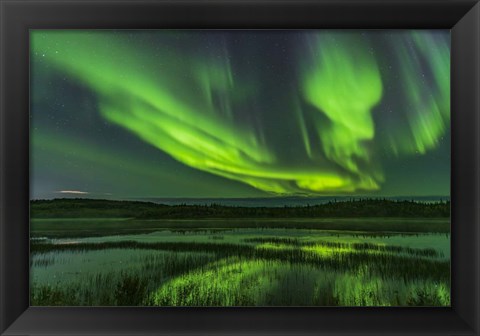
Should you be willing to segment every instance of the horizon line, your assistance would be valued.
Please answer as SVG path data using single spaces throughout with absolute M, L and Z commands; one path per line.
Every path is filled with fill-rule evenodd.
M 379 195 L 351 195 L 345 196 L 341 195 L 327 196 L 294 196 L 250 197 L 159 197 L 155 196 L 149 197 L 119 197 L 101 198 L 93 196 L 88 197 L 86 193 L 80 196 L 87 196 L 87 197 L 78 197 L 79 195 L 72 195 L 72 197 L 61 197 L 39 198 L 33 198 L 29 200 L 65 199 L 71 199 L 75 198 L 80 199 L 100 199 L 109 200 L 113 199 L 132 200 L 164 199 L 175 200 L 242 200 L 265 199 L 273 200 L 276 199 L 303 199 L 305 200 L 317 198 L 369 198 L 373 199 L 386 198 L 426 198 L 430 197 L 441 198 L 450 198 L 450 195 L 397 195 L 393 196 Z

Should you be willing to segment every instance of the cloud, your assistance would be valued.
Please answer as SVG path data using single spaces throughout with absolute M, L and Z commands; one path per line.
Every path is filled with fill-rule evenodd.
M 89 194 L 89 192 L 74 190 L 60 190 L 62 191 L 57 191 L 54 193 L 67 194 Z

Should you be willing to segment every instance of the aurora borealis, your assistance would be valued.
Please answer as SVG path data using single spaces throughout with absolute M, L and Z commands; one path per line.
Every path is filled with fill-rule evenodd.
M 449 195 L 450 176 L 450 31 L 435 30 L 367 31 L 312 31 L 190 31 L 186 30 L 90 31 L 75 30 L 43 31 L 31 31 L 31 154 L 32 198 L 52 198 L 66 191 L 100 197 L 244 197 L 346 195 Z

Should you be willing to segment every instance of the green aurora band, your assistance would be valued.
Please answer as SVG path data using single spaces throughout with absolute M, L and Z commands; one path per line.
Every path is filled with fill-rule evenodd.
M 410 40 L 405 41 L 394 46 L 397 56 L 401 61 L 400 81 L 403 85 L 406 105 L 402 107 L 406 112 L 410 136 L 401 135 L 397 132 L 391 134 L 388 140 L 390 147 L 395 154 L 412 153 L 424 154 L 437 146 L 439 140 L 449 127 L 450 119 L 450 47 L 445 41 L 435 40 L 432 35 L 415 31 L 412 35 Z M 431 73 L 434 79 L 430 85 L 426 85 L 425 70 Z M 405 133 L 406 129 L 399 129 Z
M 374 140 L 374 121 L 372 115 L 372 109 L 380 100 L 382 96 L 382 79 L 375 58 L 368 52 L 368 44 L 355 33 L 329 34 L 315 35 L 312 48 L 312 64 L 308 65 L 305 77 L 304 89 L 305 99 L 327 117 L 328 122 L 317 123 L 316 128 L 326 156 L 358 177 L 357 187 L 367 190 L 378 189 L 377 182 L 380 176 L 373 176 L 372 171 L 366 171 L 359 168 L 358 161 L 371 162 L 371 154 L 367 146 L 369 141 Z
M 279 149 L 272 146 L 266 132 L 252 123 L 255 118 L 239 107 L 246 101 L 256 101 L 255 81 L 234 75 L 227 45 L 219 43 L 223 57 L 203 52 L 188 54 L 167 45 L 160 55 L 147 52 L 111 31 L 36 31 L 31 34 L 31 50 L 36 62 L 47 62 L 46 71 L 60 72 L 79 81 L 95 93 L 102 117 L 132 133 L 187 166 L 243 183 L 273 194 L 290 195 L 336 194 L 378 190 L 385 178 L 375 153 L 381 149 L 397 156 L 425 153 L 435 148 L 448 129 L 449 119 L 449 42 L 432 37 L 428 31 L 411 31 L 391 46 L 401 66 L 399 81 L 404 88 L 403 103 L 396 113 L 403 122 L 397 122 L 381 136 L 376 134 L 376 117 L 382 113 L 379 107 L 385 93 L 383 71 L 379 70 L 381 63 L 368 38 L 356 33 L 321 31 L 307 33 L 308 47 L 300 54 L 297 69 L 300 80 L 298 92 L 291 92 L 291 125 L 298 128 L 298 136 L 304 147 L 304 157 L 285 162 Z M 436 85 L 425 85 L 421 73 L 426 66 Z

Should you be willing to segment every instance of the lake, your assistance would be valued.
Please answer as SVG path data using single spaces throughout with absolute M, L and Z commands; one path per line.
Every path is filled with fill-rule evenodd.
M 448 232 L 420 232 L 439 225 L 433 220 L 406 219 L 372 220 L 359 219 L 347 220 L 289 220 L 266 221 L 264 227 L 228 227 L 233 221 L 211 220 L 191 225 L 190 221 L 164 221 L 166 228 L 154 227 L 151 222 L 145 222 L 148 230 L 141 232 L 100 235 L 60 235 L 58 227 L 68 225 L 68 221 L 43 221 L 43 225 L 51 231 L 53 225 L 58 229 L 49 236 L 47 230 L 43 232 L 37 226 L 32 244 L 31 271 L 32 305 L 57 305 L 106 306 L 114 305 L 143 306 L 390 306 L 450 306 L 450 236 Z M 400 221 L 403 227 L 415 227 L 415 232 L 387 231 L 397 227 Z M 102 223 L 107 227 L 112 226 L 112 220 L 96 220 L 96 226 L 102 231 Z M 346 230 L 349 222 L 369 230 Z M 328 225 L 331 229 L 304 229 L 321 223 Z M 138 232 L 141 228 L 137 221 L 134 225 Z M 122 226 L 129 221 L 121 220 Z M 384 231 L 373 230 L 377 227 Z

